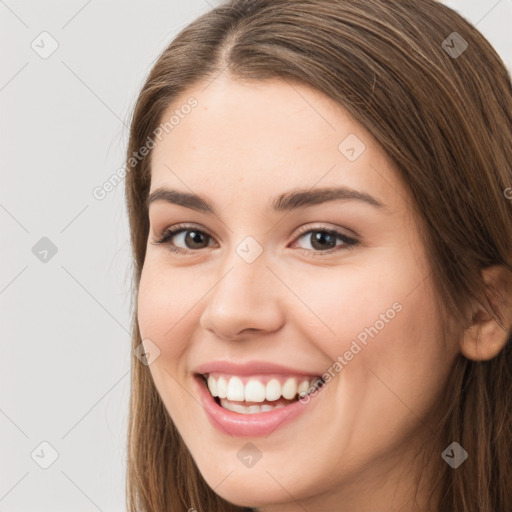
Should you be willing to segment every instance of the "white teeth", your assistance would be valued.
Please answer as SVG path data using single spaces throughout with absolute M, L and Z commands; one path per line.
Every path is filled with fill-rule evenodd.
M 208 387 L 213 397 L 217 397 L 218 396 L 217 381 L 211 376 L 209 376 L 208 379 Z
M 278 378 L 272 378 L 265 384 L 256 378 L 250 378 L 245 385 L 240 377 L 235 376 L 227 377 L 222 376 L 216 377 L 209 375 L 207 381 L 208 388 L 213 397 L 239 402 L 254 402 L 275 401 L 282 397 L 288 400 L 293 400 L 299 393 L 299 398 L 306 395 L 317 379 L 310 380 L 305 377 L 298 385 L 297 378 L 293 377 L 287 378 L 282 386 Z
M 225 378 L 223 377 L 219 377 L 217 381 L 217 396 L 220 398 L 226 398 L 227 396 L 227 382 Z
M 264 385 L 260 381 L 252 379 L 246 384 L 244 398 L 245 396 L 245 401 L 250 402 L 263 402 L 266 397 L 266 389 Z
M 248 407 L 238 404 L 227 402 L 223 399 L 224 400 L 221 400 L 222 407 L 228 410 L 239 413 L 245 414 L 249 414 L 248 409 Z
M 281 385 L 278 379 L 273 378 L 269 380 L 266 386 L 266 399 L 269 401 L 273 401 L 278 400 L 281 396 Z
M 310 385 L 308 381 L 309 380 L 305 380 L 300 383 L 301 384 L 297 387 L 297 391 L 299 395 L 301 398 L 307 395 Z
M 243 405 L 236 403 L 231 402 L 225 399 L 221 399 L 220 402 L 222 407 L 228 410 L 239 413 L 244 414 L 255 414 L 270 411 L 274 409 L 285 407 L 285 404 L 281 403 L 274 405 L 265 404 L 260 406 L 261 405 L 253 405 L 249 406 Z
M 228 384 L 227 391 L 227 399 L 234 401 L 244 401 L 244 385 L 241 379 L 237 377 L 231 377 Z
M 282 392 L 281 392 L 284 398 L 289 399 L 290 399 L 294 398 L 297 392 L 297 383 L 295 378 L 289 378 L 285 383 L 282 388 Z

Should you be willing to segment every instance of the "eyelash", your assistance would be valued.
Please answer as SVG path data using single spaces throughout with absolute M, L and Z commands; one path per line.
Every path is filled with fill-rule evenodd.
M 307 254 L 313 256 L 322 256 L 326 254 L 331 254 L 335 252 L 353 250 L 359 243 L 357 240 L 353 239 L 334 229 L 330 229 L 319 227 L 311 227 L 302 229 L 296 236 L 295 240 L 310 232 L 321 232 L 336 236 L 337 239 L 341 239 L 345 245 L 324 251 L 301 249 Z M 208 232 L 198 229 L 194 226 L 185 224 L 179 224 L 172 229 L 168 228 L 153 238 L 153 245 L 168 245 L 168 249 L 171 253 L 175 253 L 184 255 L 198 251 L 201 249 L 191 250 L 187 250 L 170 245 L 170 240 L 176 235 L 184 231 L 194 231 L 203 235 L 207 235 L 210 239 L 214 238 Z

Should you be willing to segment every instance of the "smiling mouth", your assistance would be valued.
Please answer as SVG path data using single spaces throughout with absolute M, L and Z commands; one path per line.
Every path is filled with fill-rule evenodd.
M 212 372 L 208 374 L 196 374 L 202 381 L 217 404 L 227 410 L 242 414 L 257 414 L 288 406 L 304 398 L 314 391 L 322 388 L 325 382 L 321 376 L 295 376 L 273 375 L 244 376 L 230 375 L 216 372 Z

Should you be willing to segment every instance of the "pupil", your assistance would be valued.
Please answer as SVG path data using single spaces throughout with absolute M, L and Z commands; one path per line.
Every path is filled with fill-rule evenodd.
M 331 234 L 330 234 L 323 232 L 318 231 L 314 237 L 314 242 L 320 242 L 320 247 L 318 248 L 325 248 L 326 246 L 326 239 L 329 239 L 331 243 L 327 243 L 328 248 L 329 247 L 334 247 L 336 242 L 336 241 L 335 237 Z M 314 243 L 311 245 L 315 246 L 315 244 Z
M 193 231 L 189 231 L 189 236 L 188 234 L 187 239 L 192 241 L 193 244 L 201 244 L 201 240 L 202 236 L 200 233 Z

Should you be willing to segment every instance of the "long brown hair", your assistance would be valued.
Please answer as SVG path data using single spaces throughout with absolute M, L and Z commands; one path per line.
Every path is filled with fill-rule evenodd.
M 126 193 L 134 263 L 132 300 L 136 302 L 150 224 L 144 202 L 149 192 L 151 152 L 141 159 L 139 151 L 151 141 L 166 109 L 175 98 L 196 83 L 214 79 L 223 71 L 235 79 L 262 80 L 269 78 L 297 80 L 316 89 L 338 102 L 372 134 L 393 162 L 410 193 L 411 204 L 421 221 L 421 232 L 439 299 L 440 311 L 456 321 L 458 337 L 467 323 L 467 314 L 475 300 L 496 315 L 480 270 L 497 264 L 512 272 L 512 199 L 512 120 L 512 84 L 504 63 L 480 32 L 456 12 L 432 0 L 233 0 L 206 13 L 182 30 L 156 61 L 134 107 L 127 158 Z M 509 332 L 506 346 L 490 361 L 474 361 L 458 355 L 446 389 L 446 409 L 435 435 L 447 446 L 456 440 L 471 456 L 455 471 L 436 452 L 429 455 L 440 460 L 431 489 L 439 489 L 438 511 L 459 512 L 512 512 L 512 344 Z M 128 508 L 132 512 L 186 512 L 192 507 L 199 512 L 219 512 L 251 510 L 226 503 L 207 486 L 168 414 L 154 386 L 148 367 L 133 356 L 128 440 L 127 483 Z M 134 306 L 132 350 L 142 343 Z

